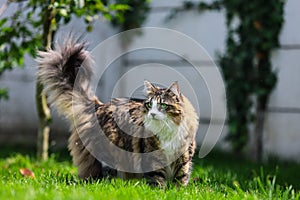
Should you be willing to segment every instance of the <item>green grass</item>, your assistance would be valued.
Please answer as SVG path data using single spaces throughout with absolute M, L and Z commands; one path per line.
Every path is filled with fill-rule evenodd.
M 52 155 L 48 162 L 39 162 L 35 160 L 30 152 L 26 155 L 16 153 L 11 154 L 6 151 L 0 159 L 0 199 L 72 199 L 127 199 L 131 200 L 140 199 L 214 199 L 300 199 L 300 178 L 299 173 L 300 165 L 295 163 L 279 162 L 272 161 L 271 163 L 261 166 L 229 155 L 217 153 L 213 153 L 202 159 L 195 159 L 193 174 L 189 185 L 185 188 L 177 188 L 170 184 L 166 189 L 152 188 L 145 184 L 145 181 L 141 180 L 123 181 L 118 179 L 87 182 L 78 179 L 76 175 L 76 169 L 72 164 L 69 157 L 65 159 Z M 35 178 L 23 177 L 18 170 L 21 168 L 27 168 L 31 170 L 35 173 Z

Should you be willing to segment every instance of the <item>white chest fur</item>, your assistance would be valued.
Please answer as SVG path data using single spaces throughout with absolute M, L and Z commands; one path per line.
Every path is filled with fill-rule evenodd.
M 179 126 L 174 123 L 171 119 L 167 118 L 163 120 L 155 120 L 153 119 L 145 120 L 145 127 L 152 132 L 159 138 L 160 144 L 161 149 L 163 149 L 167 157 L 171 157 L 170 158 L 180 152 L 185 145 L 186 143 L 185 139 L 188 134 L 186 127 L 186 125 L 183 121 Z
M 166 161 L 168 164 L 165 169 L 166 169 L 166 173 L 167 177 L 166 178 L 171 180 L 173 178 L 174 172 L 173 165 L 170 164 L 175 161 L 183 152 L 185 149 L 187 143 L 188 145 L 188 142 L 186 141 L 188 133 L 186 126 L 186 123 L 183 121 L 179 126 L 175 124 L 174 123 L 171 119 L 166 119 L 162 121 L 158 120 L 152 120 L 146 120 L 145 123 L 145 128 L 151 131 L 158 137 L 160 142 L 160 146 L 163 151 L 165 155 Z

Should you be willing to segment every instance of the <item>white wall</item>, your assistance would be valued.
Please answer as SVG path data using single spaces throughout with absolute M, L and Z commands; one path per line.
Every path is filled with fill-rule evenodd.
M 264 141 L 266 154 L 274 154 L 284 158 L 300 161 L 300 122 L 300 92 L 299 88 L 300 82 L 300 13 L 300 0 L 288 0 L 285 7 L 285 23 L 280 36 L 282 47 L 273 53 L 273 66 L 278 72 L 278 83 L 271 97 L 269 104 L 269 111 L 266 117 Z M 10 72 L 6 72 L 0 79 L 0 85 L 10 88 L 10 100 L 0 102 L 0 143 L 17 142 L 21 143 L 27 139 L 35 143 L 35 136 L 37 120 L 34 99 L 36 63 L 28 57 L 25 69 L 16 69 Z M 167 17 L 172 9 L 181 5 L 184 0 L 152 0 L 152 9 L 144 27 L 162 27 L 177 30 L 189 36 L 203 46 L 212 58 L 216 60 L 216 52 L 223 52 L 225 48 L 225 38 L 226 30 L 224 13 L 212 11 L 204 12 L 200 14 L 196 11 L 191 11 L 179 13 L 176 18 L 166 22 Z M 113 63 L 100 82 L 97 92 L 102 100 L 107 100 L 112 96 L 112 92 L 116 83 L 123 74 L 132 68 L 140 64 L 154 62 L 172 66 L 189 79 L 192 84 L 197 90 L 196 94 L 200 109 L 201 123 L 198 136 L 199 144 L 202 142 L 208 126 L 206 119 L 211 116 L 211 102 L 205 82 L 194 75 L 192 68 L 178 57 L 165 53 L 150 51 L 138 51 L 125 56 Z M 115 34 L 117 31 L 110 27 L 107 22 L 96 23 L 95 30 L 92 34 L 87 34 L 86 38 L 90 43 L 90 49 L 94 48 L 98 43 Z M 52 126 L 53 138 L 58 145 L 66 142 L 67 135 L 62 133 L 66 131 L 66 123 L 56 116 Z M 77 32 L 84 32 L 84 23 L 80 20 L 76 20 L 66 27 L 61 29 L 57 36 L 67 35 L 70 29 Z M 132 78 L 135 74 L 130 75 L 124 79 L 123 88 L 118 92 L 122 96 L 130 96 Z M 200 69 L 208 74 L 212 70 L 211 66 L 204 66 Z M 159 74 L 156 76 L 169 76 L 158 72 L 160 68 L 156 68 L 151 71 Z M 183 93 L 190 95 L 188 87 L 182 86 Z M 118 51 L 111 50 L 105 53 L 108 57 Z M 207 63 L 207 59 L 198 59 L 199 63 Z M 218 117 L 214 116 L 216 123 L 212 126 L 218 126 Z M 223 99 L 225 95 L 220 92 L 219 100 Z M 143 40 L 143 34 L 134 43 Z M 222 110 L 221 103 L 217 109 Z M 122 64 L 125 58 L 126 66 Z M 57 137 L 60 133 L 64 137 Z M 223 146 L 227 144 L 220 142 Z
M 278 82 L 275 90 L 274 90 L 269 103 L 270 112 L 269 112 L 265 126 L 265 149 L 266 153 L 274 154 L 284 158 L 288 158 L 300 161 L 300 122 L 299 124 L 300 116 L 300 91 L 299 87 L 300 83 L 300 79 L 298 75 L 300 74 L 300 16 L 299 18 L 300 10 L 300 1 L 294 0 L 286 1 L 285 12 L 285 23 L 280 37 L 280 41 L 283 47 L 273 54 L 273 66 L 278 72 Z

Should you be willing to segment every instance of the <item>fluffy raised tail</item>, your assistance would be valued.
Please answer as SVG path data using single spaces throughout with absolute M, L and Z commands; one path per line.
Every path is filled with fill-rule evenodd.
M 75 103 L 80 103 L 85 104 L 89 102 L 93 102 L 95 98 L 89 87 L 89 82 L 92 75 L 92 71 L 90 65 L 92 61 L 90 57 L 89 53 L 86 49 L 86 44 L 82 42 L 76 41 L 70 38 L 65 41 L 63 45 L 56 45 L 55 50 L 41 51 L 37 52 L 39 57 L 37 60 L 39 65 L 38 72 L 38 79 L 44 86 L 44 92 L 48 95 L 48 99 L 51 105 L 55 107 L 59 113 L 65 116 L 69 119 L 73 116 L 72 105 L 73 101 L 80 101 Z
M 38 72 L 38 79 L 43 84 L 45 93 L 47 94 L 49 103 L 57 109 L 58 113 L 66 117 L 70 122 L 70 127 L 72 134 L 69 140 L 69 148 L 73 157 L 73 161 L 76 166 L 78 166 L 78 173 L 81 178 L 101 177 L 101 163 L 94 158 L 87 149 L 86 146 L 91 145 L 91 141 L 94 139 L 91 133 L 95 132 L 98 124 L 97 118 L 95 115 L 95 104 L 101 104 L 91 91 L 89 84 L 92 75 L 91 64 L 92 60 L 91 59 L 89 53 L 86 49 L 86 44 L 69 38 L 61 45 L 56 45 L 54 50 L 42 51 L 38 52 L 39 57 L 37 60 L 39 65 Z M 81 138 L 86 138 L 83 145 Z

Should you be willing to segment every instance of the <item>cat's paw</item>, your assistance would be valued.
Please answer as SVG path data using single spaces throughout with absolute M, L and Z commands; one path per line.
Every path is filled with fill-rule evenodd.
M 154 187 L 162 188 L 162 189 L 166 187 L 166 182 L 164 178 L 162 177 L 150 177 L 152 178 L 147 178 L 146 181 L 149 186 Z

